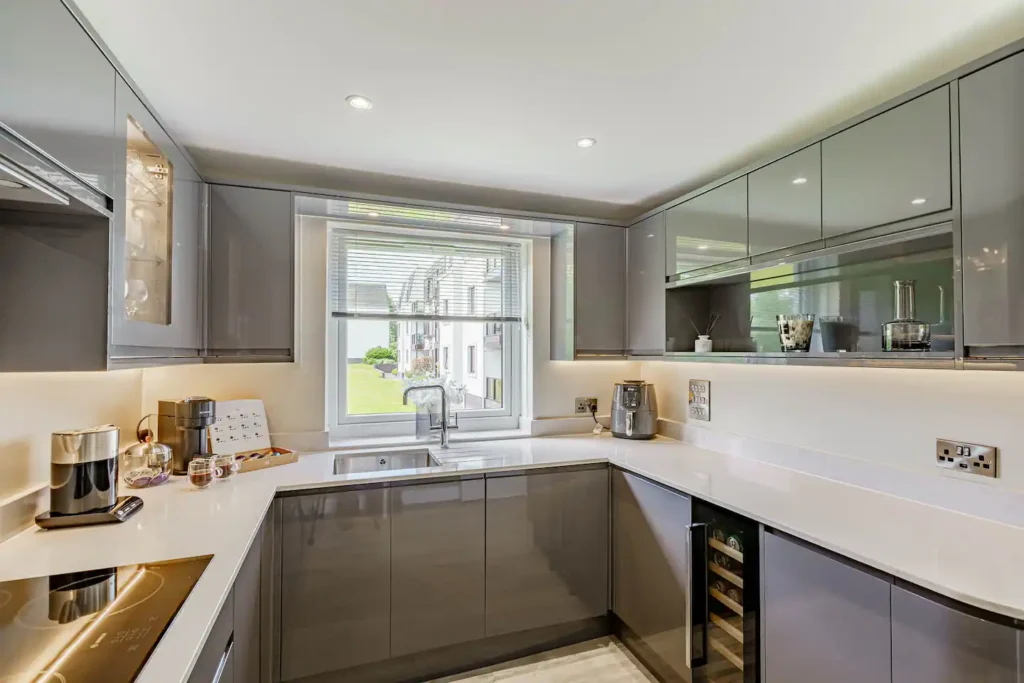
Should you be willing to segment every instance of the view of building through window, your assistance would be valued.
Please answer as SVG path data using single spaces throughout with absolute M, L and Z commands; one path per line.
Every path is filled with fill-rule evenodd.
M 347 399 L 346 414 L 361 415 L 414 412 L 416 405 L 402 405 L 402 394 L 407 386 L 441 383 L 446 388 L 452 411 L 503 408 L 506 328 L 513 328 L 512 323 L 463 320 L 426 320 L 396 318 L 390 319 L 344 319 Z M 391 262 L 395 270 L 407 269 L 398 288 L 393 272 L 386 283 L 348 283 L 349 288 L 356 288 L 365 311 L 368 301 L 376 300 L 374 306 L 379 312 L 410 311 L 415 315 L 447 316 L 452 301 L 457 301 L 472 315 L 481 317 L 501 315 L 499 310 L 481 310 L 491 304 L 500 309 L 501 294 L 487 296 L 487 287 L 500 288 L 501 259 L 477 259 L 481 264 L 451 263 L 463 257 L 442 256 L 424 273 L 421 266 L 405 264 L 398 258 Z

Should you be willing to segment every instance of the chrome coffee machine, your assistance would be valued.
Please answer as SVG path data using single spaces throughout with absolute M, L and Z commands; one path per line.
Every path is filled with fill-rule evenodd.
M 158 435 L 160 442 L 170 447 L 172 451 L 172 475 L 186 475 L 188 471 L 188 464 L 194 457 L 208 457 L 210 454 L 208 442 L 208 428 L 216 420 L 216 402 L 212 399 L 204 397 L 191 397 L 178 401 L 161 400 L 158 404 Z
M 110 523 L 123 521 L 142 506 L 142 500 L 134 496 L 117 497 L 118 471 L 119 429 L 111 424 L 85 429 L 54 432 L 51 437 L 50 510 L 35 518 L 38 525 L 44 528 Z

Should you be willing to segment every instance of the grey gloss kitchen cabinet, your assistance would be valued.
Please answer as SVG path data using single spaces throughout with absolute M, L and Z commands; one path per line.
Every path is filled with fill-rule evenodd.
M 214 681 L 218 683 L 249 683 L 249 679 L 235 676 L 234 610 L 235 591 L 233 589 L 228 595 L 211 629 L 189 676 L 188 683 L 210 683 Z
M 608 513 L 608 467 L 565 469 L 528 474 L 488 477 L 486 497 L 486 635 L 491 636 L 604 617 L 608 607 Z
M 987 683 L 1017 683 L 1024 668 L 1019 662 L 1019 645 L 1024 644 L 1021 632 L 1009 625 L 989 621 L 898 587 L 892 588 L 892 683 L 960 683 L 966 681 L 983 681 Z
M 626 230 L 618 226 L 578 223 L 553 236 L 551 243 L 551 354 L 552 360 L 570 360 L 590 356 L 624 356 L 626 344 Z
M 617 469 L 612 469 L 612 610 L 631 632 L 625 635 L 627 642 L 633 638 L 640 639 L 639 647 L 654 654 L 645 661 L 667 680 L 690 679 L 689 663 L 686 658 L 686 643 L 688 636 L 687 612 L 690 608 L 689 581 L 690 552 L 688 527 L 692 518 L 691 498 Z
M 659 356 L 664 354 L 666 338 L 665 327 L 665 263 L 663 255 L 665 240 L 665 212 L 660 212 L 631 227 L 627 230 L 627 310 L 628 322 L 627 351 L 631 356 Z
M 964 341 L 967 346 L 1024 346 L 1024 301 L 1020 294 L 1024 289 L 1024 162 L 1024 53 L 1019 53 L 961 79 L 959 83 L 964 320 Z M 974 349 L 971 355 L 985 355 L 984 350 Z
M 744 176 L 714 188 L 694 198 L 666 210 L 666 275 L 670 276 L 743 258 L 748 255 L 747 177 Z
M 391 530 L 389 510 L 390 489 L 370 488 L 284 498 L 281 502 L 281 601 L 280 671 L 282 682 L 386 659 L 390 656 Z
M 896 222 L 951 208 L 951 136 L 949 86 L 944 86 L 867 120 L 822 141 L 822 199 L 823 231 L 826 238 Z
M 202 181 L 159 124 L 123 79 L 117 76 L 115 135 L 118 142 L 115 149 L 117 175 L 114 186 L 114 216 L 111 236 L 110 339 L 112 357 L 197 357 L 200 345 L 200 304 L 199 300 L 202 199 Z M 172 182 L 169 208 L 163 195 L 148 202 L 136 201 L 131 208 L 131 212 L 169 217 L 168 225 L 159 230 L 142 229 L 143 220 L 129 215 L 127 172 L 129 139 L 134 145 L 143 136 L 169 163 Z M 158 301 L 166 316 L 161 320 L 150 320 L 130 315 L 130 297 L 150 302 Z M 155 271 L 144 270 L 170 257 L 169 270 Z M 163 272 L 160 276 L 137 280 L 137 273 Z M 135 289 L 144 286 L 142 293 Z
M 116 145 L 114 141 L 115 69 L 60 0 L 4 0 L 0 31 L 0 121 L 108 196 L 114 195 Z
M 290 361 L 294 356 L 294 216 L 291 193 L 281 191 L 210 184 L 209 302 L 207 351 L 209 356 L 270 357 Z
M 748 177 L 749 207 L 749 254 L 754 256 L 822 239 L 821 146 L 819 142 L 750 173 Z
M 793 681 L 828 681 L 832 683 L 880 683 L 890 681 L 890 582 L 788 538 L 769 532 L 763 535 L 763 645 L 764 683 L 789 683 Z
M 258 683 L 261 679 L 261 565 L 264 533 L 267 522 L 257 531 L 235 580 L 233 608 L 234 636 L 232 656 L 235 680 L 241 683 L 245 682 Z
M 485 600 L 485 484 L 482 476 L 478 478 L 392 487 L 390 495 L 391 515 L 391 656 L 395 657 L 484 638 Z

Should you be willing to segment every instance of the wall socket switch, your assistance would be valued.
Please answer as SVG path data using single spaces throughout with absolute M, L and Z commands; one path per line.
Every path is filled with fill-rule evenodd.
M 577 397 L 575 400 L 575 413 L 589 415 L 593 412 L 596 413 L 598 403 L 597 398 L 591 397 Z
M 937 466 L 970 474 L 998 478 L 998 449 L 993 447 L 939 439 L 936 443 L 936 462 Z
M 688 417 L 695 420 L 710 421 L 711 398 L 710 393 L 710 381 L 706 380 L 694 380 L 692 378 L 689 382 L 688 405 Z

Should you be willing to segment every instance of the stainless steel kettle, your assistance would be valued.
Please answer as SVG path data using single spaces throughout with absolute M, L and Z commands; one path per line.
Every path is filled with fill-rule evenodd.
M 656 436 L 658 414 L 655 386 L 640 380 L 628 380 L 616 384 L 613 393 L 611 417 L 611 429 L 613 436 L 620 438 L 635 439 L 651 439 Z

